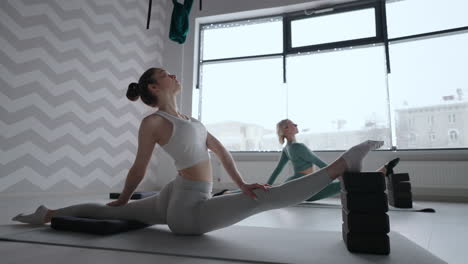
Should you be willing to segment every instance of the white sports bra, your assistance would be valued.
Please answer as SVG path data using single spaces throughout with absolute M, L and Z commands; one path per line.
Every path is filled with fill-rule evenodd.
M 210 159 L 206 143 L 207 137 L 207 131 L 204 125 L 196 119 L 191 117 L 190 120 L 180 118 L 163 111 L 154 112 L 170 121 L 173 125 L 173 129 L 172 134 L 167 144 L 161 146 L 174 160 L 175 165 L 178 170 L 184 169 L 192 166 L 202 161 Z

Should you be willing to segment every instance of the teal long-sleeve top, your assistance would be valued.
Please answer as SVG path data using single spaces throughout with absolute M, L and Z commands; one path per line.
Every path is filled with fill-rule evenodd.
M 315 155 L 307 146 L 302 143 L 292 142 L 294 143 L 289 143 L 284 147 L 282 151 L 280 160 L 275 169 L 272 173 L 268 182 L 268 184 L 272 184 L 289 160 L 293 165 L 295 173 L 311 168 L 314 164 L 320 168 L 327 166 L 327 164 Z

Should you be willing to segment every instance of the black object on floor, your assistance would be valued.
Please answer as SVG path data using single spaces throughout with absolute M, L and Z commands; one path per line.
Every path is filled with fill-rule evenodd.
M 388 202 L 387 195 L 382 191 L 373 193 L 367 192 L 348 192 L 341 190 L 341 200 L 343 209 L 349 211 L 365 213 L 376 212 L 380 212 L 384 213 L 388 211 Z
M 384 166 L 386 170 L 386 172 L 385 176 L 389 176 L 389 175 L 394 173 L 393 170 L 394 167 L 399 163 L 400 159 L 401 158 L 396 158 L 390 161 Z
M 358 253 L 362 253 L 386 255 L 390 254 L 390 243 L 389 236 L 386 234 L 390 232 L 390 224 L 388 215 L 386 213 L 388 210 L 388 201 L 386 193 L 385 175 L 383 173 L 371 172 L 350 173 L 346 172 L 341 177 L 341 183 L 342 221 L 342 235 L 348 251 Z
M 347 232 L 343 225 L 342 229 L 343 241 L 344 239 L 347 248 L 350 252 L 363 253 L 375 254 L 388 255 L 390 252 L 390 239 L 386 233 L 363 233 Z
M 411 183 L 406 181 L 402 182 L 398 182 L 394 183 L 389 182 L 387 185 L 387 188 L 389 192 L 411 192 Z
M 412 193 L 410 192 L 397 192 L 393 191 L 388 193 L 388 198 L 391 200 L 395 199 L 412 200 Z
M 358 172 L 360 173 L 352 172 L 346 172 L 346 177 L 342 176 L 340 181 L 342 190 L 343 188 L 348 192 L 378 192 L 385 191 L 386 187 L 385 178 L 383 177 L 383 173 L 379 172 Z
M 331 209 L 337 209 L 342 210 L 342 205 L 340 200 L 339 204 L 324 202 L 316 202 L 318 201 L 311 202 L 305 201 L 295 206 L 304 207 L 318 208 Z M 415 208 L 414 204 L 412 208 L 405 208 L 389 207 L 388 211 L 409 212 L 414 212 L 431 213 L 435 213 L 436 211 L 435 209 L 431 208 L 425 208 L 416 205 L 416 207 Z
M 411 184 L 409 181 L 409 173 L 399 173 L 397 174 L 390 174 L 387 179 L 388 199 L 389 204 L 394 207 L 399 208 L 411 208 L 413 207 L 412 203 L 412 199 Z
M 392 199 L 394 200 L 389 200 L 389 204 L 394 207 L 399 208 L 413 208 L 412 201 L 411 199 Z M 428 211 L 423 211 L 426 212 Z
M 131 197 L 130 199 L 133 200 L 143 199 L 144 198 L 155 195 L 159 193 L 158 191 L 148 191 L 144 192 L 134 192 Z M 120 195 L 120 193 L 110 193 L 109 196 L 110 199 L 118 199 Z
M 59 217 L 53 217 L 51 220 L 51 228 L 58 230 L 67 231 L 87 233 L 95 234 L 100 235 L 108 235 L 144 228 L 150 225 L 137 221 L 131 220 L 99 219 L 83 218 L 78 217 L 64 216 Z
M 361 233 L 388 233 L 390 230 L 389 218 L 387 214 L 377 213 L 362 213 L 347 211 L 343 208 L 342 216 L 343 224 L 343 228 L 346 232 Z
M 388 176 L 391 183 L 399 182 L 410 181 L 409 174 L 407 173 L 394 173 L 396 174 L 391 174 Z
M 436 212 L 435 209 L 431 208 L 423 208 L 425 209 L 420 209 L 419 212 L 423 212 L 434 213 Z
M 212 195 L 212 197 L 218 196 L 222 195 L 230 189 L 223 189 L 223 190 Z

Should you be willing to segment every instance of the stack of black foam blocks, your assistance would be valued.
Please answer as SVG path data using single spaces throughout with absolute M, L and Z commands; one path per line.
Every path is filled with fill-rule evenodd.
M 412 208 L 412 198 L 411 185 L 408 173 L 394 173 L 388 175 L 387 180 L 387 185 L 389 204 L 394 207 L 399 208 Z
M 350 252 L 386 255 L 390 254 L 390 241 L 387 234 L 390 232 L 390 224 L 388 214 L 388 200 L 385 192 L 386 186 L 384 174 L 379 172 L 357 172 L 355 173 L 347 172 L 342 175 L 340 180 L 341 184 L 342 219 L 343 219 L 342 228 L 343 239 L 347 247 Z

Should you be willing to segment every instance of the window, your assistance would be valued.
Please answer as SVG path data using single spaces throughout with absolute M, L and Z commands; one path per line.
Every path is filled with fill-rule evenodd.
M 455 114 L 449 114 L 448 119 L 450 124 L 451 123 L 455 123 L 456 121 L 455 122 L 456 118 L 455 120 Z
M 291 31 L 292 47 L 306 46 L 350 40 L 370 37 L 374 37 L 376 33 L 374 9 L 369 8 L 361 10 L 316 17 L 293 20 L 291 23 Z
M 433 123 L 434 125 L 434 116 L 432 115 L 428 117 L 428 124 L 432 125 Z
M 468 103 L 459 92 L 459 87 L 464 87 L 462 91 L 468 91 L 468 77 L 465 70 L 468 66 L 468 33 L 460 33 L 452 35 L 394 43 L 390 43 L 390 56 L 392 64 L 392 72 L 389 76 L 389 86 L 391 110 L 392 115 L 405 114 L 401 117 L 395 116 L 396 120 L 415 118 L 423 118 L 430 122 L 412 123 L 408 128 L 421 134 L 429 133 L 429 127 L 435 127 L 436 131 L 447 131 L 448 125 L 455 123 L 455 116 L 452 109 L 457 106 L 465 107 Z M 404 126 L 398 126 L 400 131 L 396 131 L 396 145 L 400 148 L 409 148 L 401 137 L 409 132 Z M 412 148 L 439 148 L 454 147 L 457 145 L 445 143 L 435 146 L 429 141 L 421 141 Z M 445 122 L 436 122 L 438 115 Z M 464 107 L 463 115 L 468 116 L 468 111 Z M 460 148 L 468 145 L 460 141 Z M 462 128 L 464 124 L 457 124 L 457 128 Z
M 466 132 L 464 121 L 468 119 L 468 101 L 463 97 L 468 90 L 468 76 L 465 72 L 468 67 L 468 18 L 463 10 L 468 10 L 468 1 L 462 0 L 388 0 L 384 1 L 359 1 L 344 3 L 319 10 L 304 10 L 275 16 L 201 25 L 197 88 L 193 92 L 193 114 L 202 120 L 210 132 L 216 135 L 231 151 L 265 151 L 281 149 L 276 134 L 276 123 L 286 117 L 299 124 L 298 140 L 308 144 L 315 150 L 343 150 L 367 138 L 386 141 L 384 148 L 412 149 L 467 148 L 468 144 L 463 136 Z M 448 139 L 443 136 L 448 131 Z
M 261 150 L 260 146 L 271 150 L 275 150 L 281 147 L 277 142 L 275 128 L 276 124 L 285 114 L 284 102 L 285 94 L 284 86 L 282 82 L 282 58 L 267 58 L 263 59 L 204 64 L 202 68 L 203 80 L 202 84 L 203 102 L 201 106 L 201 117 L 208 130 L 222 142 L 226 142 L 231 146 L 231 150 L 246 151 L 256 151 Z
M 261 55 L 283 53 L 283 26 L 281 17 L 272 17 L 270 18 L 254 19 L 229 23 L 202 25 L 201 32 L 201 40 L 200 55 L 202 62 L 199 68 L 199 89 L 194 89 L 192 114 L 201 119 L 212 134 L 219 138 L 228 149 L 234 151 L 245 151 L 276 150 L 280 148 L 274 129 L 279 117 L 285 116 L 284 98 L 286 94 L 283 83 L 282 58 L 277 55 L 263 57 Z M 244 58 L 249 56 L 256 56 L 258 57 L 239 60 L 230 60 L 229 58 L 239 57 Z M 232 111 L 223 111 L 226 109 L 232 109 Z
M 376 46 L 366 48 L 341 50 L 300 55 L 288 56 L 287 60 L 288 86 L 288 106 L 289 116 L 304 129 L 309 131 L 302 134 L 303 138 L 308 138 L 316 148 L 325 150 L 346 149 L 360 142 L 365 138 L 376 139 L 383 139 L 389 145 L 390 132 L 387 106 L 385 75 L 384 51 L 382 46 Z M 325 133 L 331 140 L 326 145 Z M 342 141 L 347 137 L 351 137 L 348 142 Z M 365 98 L 376 98 L 370 101 Z
M 416 119 L 414 116 L 410 116 L 411 114 L 411 112 L 409 112 L 406 116 L 406 118 L 408 122 L 408 127 L 409 129 L 413 129 L 415 127 Z M 401 117 L 400 119 L 402 119 Z
M 458 140 L 458 132 L 455 130 L 450 130 L 449 133 L 449 140 L 452 142 L 454 142 Z
M 387 0 L 386 10 L 387 14 L 388 34 L 389 38 L 395 38 L 449 29 L 468 26 L 468 17 L 465 12 L 468 10 L 468 1 L 464 0 L 407 0 L 403 1 L 399 0 Z
M 239 22 L 204 25 L 201 32 L 202 41 L 201 58 L 204 60 L 210 60 L 223 58 L 238 57 L 276 53 L 281 53 L 283 49 L 282 33 L 282 20 L 279 16 L 266 19 L 256 19 Z

